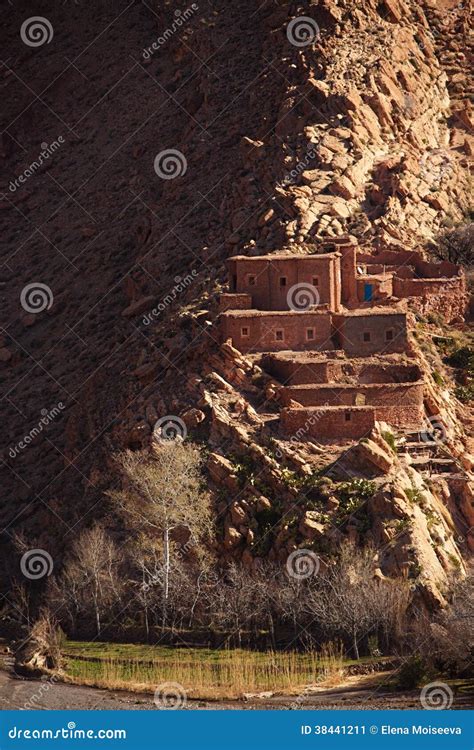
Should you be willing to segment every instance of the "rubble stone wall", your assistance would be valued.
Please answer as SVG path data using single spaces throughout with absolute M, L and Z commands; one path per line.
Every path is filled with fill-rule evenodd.
M 325 405 L 342 406 L 383 406 L 387 405 L 394 406 L 399 405 L 423 408 L 424 382 L 415 383 L 357 384 L 328 384 L 287 386 L 281 389 L 281 397 L 285 406 L 292 400 L 304 406 L 321 406 Z
M 228 310 L 236 309 L 239 310 L 252 308 L 252 299 L 251 295 L 243 293 L 226 293 L 220 295 L 219 304 L 219 311 L 224 312 Z
M 414 296 L 409 298 L 409 304 L 411 309 L 417 311 L 421 316 L 434 315 L 440 317 L 448 324 L 460 319 L 464 318 L 469 308 L 469 296 L 468 292 L 454 291 L 448 294 L 442 293 L 435 295 Z
M 411 278 L 405 279 L 395 277 L 393 284 L 394 295 L 401 298 L 430 295 L 437 298 L 453 294 L 463 294 L 465 289 L 464 279 L 461 277 L 452 278 L 422 279 Z M 432 301 L 437 305 L 440 300 L 437 299 Z
M 367 435 L 375 425 L 375 421 L 383 421 L 395 428 L 406 430 L 422 429 L 425 417 L 423 407 L 411 405 L 406 406 L 396 405 L 374 406 L 316 406 L 286 407 L 281 411 L 280 426 L 282 434 L 287 437 L 294 436 L 300 440 L 312 437 L 318 439 L 358 439 Z
M 282 383 L 289 383 L 293 385 L 312 383 L 325 383 L 335 380 L 341 376 L 342 368 L 342 363 L 336 361 L 326 360 L 300 363 L 297 358 L 281 360 L 277 356 L 267 355 L 262 362 L 263 368 Z
M 320 408 L 314 407 L 310 408 L 284 408 L 281 413 L 280 423 L 283 436 L 294 436 L 302 440 L 306 438 L 329 439 L 340 438 L 357 439 L 369 434 L 375 425 L 375 407 L 351 407 L 346 409 L 333 407 Z
M 296 353 L 292 356 L 289 352 L 268 354 L 262 359 L 262 367 L 270 374 L 279 380 L 282 384 L 295 385 L 331 383 L 377 384 L 392 383 L 413 383 L 422 379 L 422 373 L 418 365 L 412 364 L 373 363 L 367 360 L 345 359 L 341 350 L 336 350 L 332 352 L 322 353 L 320 359 L 312 359 Z

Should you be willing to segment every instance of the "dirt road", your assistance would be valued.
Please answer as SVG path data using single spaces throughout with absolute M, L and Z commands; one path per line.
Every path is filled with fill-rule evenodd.
M 11 665 L 7 658 L 0 669 L 0 710 L 18 709 L 57 710 L 157 710 L 153 701 L 153 695 L 100 689 L 66 684 L 49 680 L 31 680 L 18 677 L 11 671 Z M 376 685 L 373 676 L 353 679 L 342 687 L 330 689 L 319 689 L 306 695 L 289 697 L 280 695 L 256 697 L 238 701 L 214 701 L 187 700 L 186 710 L 212 709 L 245 709 L 249 710 L 262 709 L 315 709 L 420 709 L 419 691 L 394 693 Z M 455 696 L 453 708 L 470 708 L 474 705 L 473 696 Z

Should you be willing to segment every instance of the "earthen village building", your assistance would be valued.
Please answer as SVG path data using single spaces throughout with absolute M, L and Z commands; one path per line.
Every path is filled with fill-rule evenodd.
M 304 426 L 308 437 L 331 439 L 358 438 L 368 433 L 378 419 L 406 431 L 421 429 L 424 419 L 424 382 L 421 370 L 411 353 L 408 334 L 408 305 L 422 314 L 437 313 L 449 321 L 463 315 L 466 295 L 463 270 L 451 263 L 429 263 L 418 252 L 388 250 L 373 254 L 359 250 L 354 238 L 341 238 L 330 252 L 319 254 L 273 254 L 258 256 L 235 256 L 228 260 L 229 290 L 220 299 L 222 337 L 243 353 L 259 353 L 262 367 L 281 383 L 280 399 L 283 405 L 280 419 L 282 434 L 294 434 Z

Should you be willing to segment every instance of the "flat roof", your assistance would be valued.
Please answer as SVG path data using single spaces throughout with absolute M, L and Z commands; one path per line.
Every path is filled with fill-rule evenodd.
M 294 362 L 296 360 L 300 363 L 311 363 L 309 364 L 318 363 L 334 362 L 341 361 L 347 364 L 351 360 L 347 358 L 343 349 L 330 349 L 320 351 L 308 350 L 304 351 L 282 350 L 270 353 L 268 356 L 277 360 Z
M 252 309 L 236 310 L 229 310 L 221 313 L 221 316 L 234 317 L 251 317 L 255 318 L 260 317 L 266 317 L 296 315 L 313 315 L 315 314 L 327 316 L 331 314 L 325 304 L 324 309 L 318 309 L 318 308 L 299 311 L 287 310 L 279 311 L 272 311 Z
M 362 280 L 370 279 L 375 280 L 385 280 L 394 277 L 394 272 L 384 272 L 386 273 L 365 274 L 363 273 L 357 274 L 356 278 Z
M 276 253 L 257 256 L 253 256 L 239 255 L 228 258 L 228 261 L 242 260 L 251 261 L 265 261 L 269 262 L 281 260 L 314 260 L 340 257 L 341 253 L 336 252 L 331 253 L 317 254 L 308 254 Z
M 406 312 L 401 309 L 392 309 L 388 307 L 379 307 L 359 308 L 338 313 L 332 313 L 333 317 L 340 317 L 344 318 L 357 317 L 366 317 L 388 315 L 406 316 Z
M 335 390 L 353 390 L 356 388 L 364 390 L 365 389 L 388 388 L 407 388 L 415 386 L 425 385 L 425 380 L 419 379 L 415 381 L 411 381 L 372 383 L 364 383 L 356 382 L 348 383 L 344 382 L 338 383 L 316 383 L 289 385 L 281 386 L 288 391 Z
M 375 411 L 378 407 L 371 405 L 356 406 L 350 405 L 341 405 L 333 406 L 329 405 L 311 406 L 298 405 L 298 406 L 283 407 L 282 411 L 295 411 L 299 410 L 306 411 L 327 411 L 331 412 L 354 411 L 360 412 L 369 411 Z

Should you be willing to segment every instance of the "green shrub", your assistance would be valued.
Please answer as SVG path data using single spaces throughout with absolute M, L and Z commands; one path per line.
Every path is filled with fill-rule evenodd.
M 445 360 L 447 364 L 454 368 L 466 370 L 474 375 L 474 350 L 470 347 L 466 346 L 458 349 L 451 353 Z
M 430 678 L 430 672 L 426 663 L 422 657 L 417 655 L 411 657 L 403 663 L 399 671 L 397 681 L 400 688 L 407 689 L 413 689 L 427 683 Z
M 441 387 L 444 386 L 445 382 L 444 379 L 440 373 L 436 370 L 435 369 L 432 373 L 432 375 L 433 379 L 436 384 Z
M 394 453 L 398 452 L 395 435 L 389 431 L 384 431 L 383 433 L 382 431 L 382 436 L 387 444 L 388 444 Z
M 340 504 L 336 516 L 336 520 L 340 523 L 348 516 L 357 514 L 368 499 L 374 495 L 376 488 L 375 482 L 360 478 L 355 478 L 347 482 L 339 483 L 335 489 L 334 493 L 339 500 Z M 355 515 L 361 522 L 364 528 L 368 528 L 369 524 L 367 514 L 362 513 L 360 516 Z
M 455 394 L 458 399 L 463 403 L 467 403 L 474 400 L 474 383 L 470 383 L 469 385 L 465 386 L 457 386 L 455 389 Z

